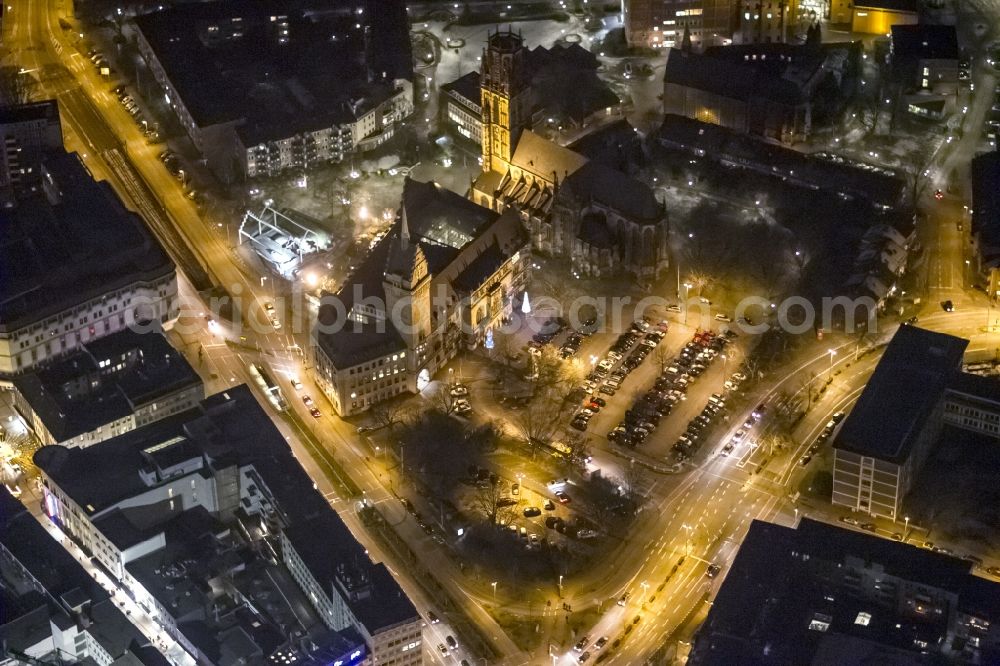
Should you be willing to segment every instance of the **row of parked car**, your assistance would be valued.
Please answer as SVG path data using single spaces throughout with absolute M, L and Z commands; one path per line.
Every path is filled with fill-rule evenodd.
M 698 333 L 663 372 L 650 389 L 637 400 L 630 409 L 626 411 L 624 420 L 608 433 L 609 440 L 631 448 L 643 443 L 659 423 L 660 419 L 668 415 L 676 404 L 685 399 L 688 386 L 705 370 L 712 358 L 695 356 L 690 353 L 695 347 L 714 339 L 713 333 Z
M 586 394 L 599 393 L 613 397 L 629 373 L 638 367 L 650 352 L 662 341 L 667 329 L 666 321 L 654 326 L 646 321 L 639 321 L 632 324 L 631 329 L 620 336 L 597 365 L 580 388 Z M 570 423 L 571 427 L 582 431 L 587 429 L 590 418 L 606 404 L 605 399 L 594 395 L 584 401 L 583 407 L 575 414 Z

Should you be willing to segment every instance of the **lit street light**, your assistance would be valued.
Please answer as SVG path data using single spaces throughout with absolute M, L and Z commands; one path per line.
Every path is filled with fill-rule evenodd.
M 494 604 L 496 601 L 496 593 L 498 581 L 494 581 L 490 584 L 492 585 L 493 594 L 493 598 Z
M 834 358 L 837 354 L 837 350 L 830 348 L 832 349 L 828 349 L 829 356 L 830 360 L 829 373 L 832 378 L 832 373 Z

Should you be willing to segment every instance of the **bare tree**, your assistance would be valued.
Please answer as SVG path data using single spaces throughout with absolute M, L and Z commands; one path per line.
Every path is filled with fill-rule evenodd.
M 379 403 L 371 409 L 371 415 L 374 425 L 378 428 L 388 428 L 391 432 L 395 427 L 408 421 L 412 415 L 411 410 L 407 408 L 404 404 L 396 402 L 387 401 Z
M 557 405 L 550 400 L 542 399 L 533 402 L 527 409 L 517 412 L 511 423 L 528 446 L 533 457 L 538 446 L 550 442 L 557 429 L 561 415 Z
M 454 412 L 457 405 L 456 399 L 451 395 L 450 390 L 447 386 L 442 385 L 438 391 L 434 394 L 432 401 L 433 406 L 444 414 L 449 415 Z
M 548 279 L 539 281 L 544 293 L 552 299 L 556 305 L 558 314 L 562 315 L 565 307 L 578 292 L 573 283 L 566 279 L 558 280 Z
M 32 80 L 28 74 L 21 72 L 20 68 L 12 66 L 0 67 L 0 106 L 15 106 L 29 102 L 32 85 Z
M 541 353 L 534 356 L 534 362 L 536 393 L 542 395 L 555 393 L 563 396 L 568 393 L 571 388 L 582 380 L 583 375 L 582 368 L 573 364 L 567 360 L 559 357 L 555 350 L 550 347 L 546 347 L 541 350 Z
M 653 352 L 653 358 L 657 365 L 661 374 L 670 366 L 673 356 L 666 344 L 656 346 Z
M 564 461 L 571 465 L 577 465 L 586 460 L 590 456 L 589 439 L 581 433 L 575 433 L 567 436 L 564 442 L 567 448 L 567 451 L 564 456 Z
M 477 489 L 471 501 L 471 507 L 475 510 L 481 512 L 489 524 L 495 526 L 504 526 L 511 523 L 515 516 L 515 512 L 508 496 L 506 483 L 494 475 L 488 483 Z
M 625 468 L 622 478 L 622 489 L 626 498 L 635 503 L 642 497 L 640 492 L 643 473 L 639 465 L 632 462 Z

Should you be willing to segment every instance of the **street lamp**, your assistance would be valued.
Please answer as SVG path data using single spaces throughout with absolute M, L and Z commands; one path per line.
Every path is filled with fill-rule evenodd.
M 649 587 L 649 584 L 645 581 L 640 582 L 640 586 L 643 590 L 642 600 L 643 599 L 644 599 Z
M 562 597 L 563 575 L 559 575 L 558 586 L 558 591 L 560 598 Z
M 682 286 L 684 287 L 684 303 L 683 310 L 684 314 L 683 323 L 687 326 L 688 304 L 688 300 L 689 290 L 694 286 L 689 282 L 684 282 Z
M 903 541 L 905 542 L 907 538 L 908 532 L 908 525 L 910 520 L 909 516 L 904 516 L 904 526 Z
M 828 349 L 829 357 L 830 360 L 829 373 L 832 378 L 833 360 L 837 354 L 837 350 L 830 348 L 832 349 Z
M 490 584 L 492 585 L 493 594 L 493 598 L 494 604 L 496 601 L 496 593 L 498 581 L 494 581 Z
M 686 545 L 686 554 L 689 555 L 691 554 L 691 535 L 693 528 L 686 524 L 682 524 L 682 528 L 686 530 L 687 534 Z

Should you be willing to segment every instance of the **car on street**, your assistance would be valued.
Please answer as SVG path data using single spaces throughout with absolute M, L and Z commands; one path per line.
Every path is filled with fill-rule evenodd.
M 448 635 L 446 638 L 446 642 L 448 646 L 452 649 L 453 649 L 457 648 L 457 644 L 458 645 L 456 640 L 452 635 Z
M 626 591 L 619 599 L 617 603 L 620 606 L 625 606 L 630 598 L 632 593 Z
M 946 312 L 954 312 L 954 303 L 950 300 L 946 300 L 941 302 L 942 309 Z
M 558 501 L 563 504 L 567 504 L 571 502 L 571 498 L 563 491 L 555 491 L 555 495 Z
M 813 456 L 806 454 L 808 455 L 803 455 L 799 460 L 799 465 L 805 467 L 811 461 L 812 457 Z
M 451 388 L 450 393 L 451 396 L 456 398 L 465 397 L 469 395 L 469 391 L 467 387 L 461 384 L 456 384 Z
M 578 659 L 579 663 L 581 663 L 581 664 L 586 662 L 590 659 L 591 655 L 590 651 L 586 651 L 581 654 Z
M 535 517 L 541 515 L 542 511 L 538 507 L 530 506 L 523 509 L 523 515 L 526 517 Z
M 544 510 L 549 511 L 554 511 L 556 507 L 554 503 L 550 500 L 546 500 L 546 501 L 543 506 Z
M 851 516 L 844 516 L 840 518 L 840 522 L 851 525 L 858 525 L 858 520 Z
M 322 415 L 321 411 L 318 408 L 314 407 L 309 410 L 311 415 L 315 418 L 320 418 Z
M 294 390 L 298 391 L 302 390 L 303 386 L 301 382 L 296 378 L 291 378 L 290 382 Z
M 442 643 L 438 644 L 437 648 L 442 655 L 443 656 L 447 657 L 449 655 L 449 651 L 447 647 Z
M 705 575 L 709 578 L 715 578 L 721 570 L 721 566 L 714 563 L 708 565 Z
M 312 406 L 314 403 L 313 399 L 308 395 L 303 395 L 302 398 L 303 403 L 307 406 Z
M 429 611 L 427 614 L 428 620 L 429 620 L 431 624 L 436 624 L 440 621 L 437 615 L 433 612 Z
M 601 649 L 608 643 L 609 639 L 607 636 L 603 636 L 597 640 L 594 645 L 594 648 Z
M 589 645 L 589 636 L 584 636 L 575 644 L 574 649 L 578 652 L 583 651 L 586 646 Z

